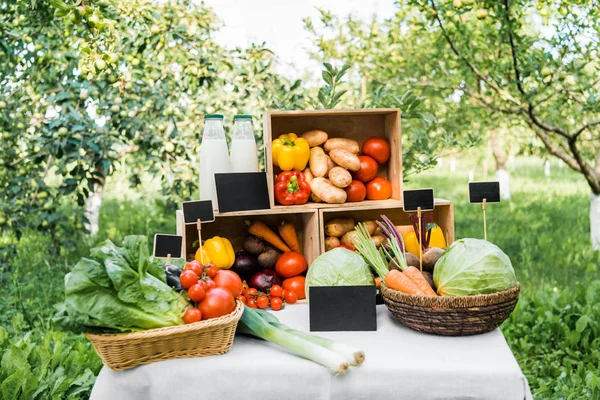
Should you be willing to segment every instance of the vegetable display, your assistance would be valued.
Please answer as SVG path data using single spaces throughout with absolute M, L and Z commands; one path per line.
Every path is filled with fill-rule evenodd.
M 285 205 L 292 205 L 294 204 L 299 205 L 307 202 L 311 193 L 311 188 L 308 182 L 305 181 L 305 178 L 303 173 L 299 171 L 287 171 L 289 172 L 284 172 L 278 175 L 275 184 L 275 199 L 278 204 Z
M 234 264 L 235 256 L 233 248 L 231 243 L 228 239 L 216 236 L 205 241 L 202 247 L 203 251 L 209 256 L 209 262 L 215 265 L 219 269 L 228 269 Z M 207 260 L 203 260 L 205 264 L 207 264 Z
M 343 246 L 351 250 L 355 250 L 355 245 L 356 233 L 354 229 L 356 223 L 354 219 L 350 218 L 336 218 L 328 221 L 325 225 L 325 239 L 326 251 Z M 385 239 L 377 230 L 376 222 L 367 220 L 368 221 L 363 221 L 372 239 L 375 243 L 378 249 L 385 240 Z
M 310 151 L 308 142 L 305 138 L 299 137 L 293 133 L 288 133 L 280 136 L 272 142 L 272 156 L 274 165 L 279 167 L 283 171 L 289 171 L 293 170 L 302 171 L 306 166 L 309 160 L 309 155 Z

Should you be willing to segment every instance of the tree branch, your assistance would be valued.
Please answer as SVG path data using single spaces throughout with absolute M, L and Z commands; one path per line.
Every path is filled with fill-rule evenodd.
M 542 141 L 549 152 L 553 155 L 559 158 L 565 162 L 569 167 L 576 171 L 582 173 L 581 168 L 575 159 L 575 158 L 570 155 L 559 146 L 552 142 L 549 135 L 531 121 L 527 121 L 529 126 L 533 129 L 536 134 Z
M 510 15 L 510 9 L 509 0 L 504 0 L 506 10 L 505 17 L 511 51 L 512 62 L 515 75 L 516 82 L 518 90 L 523 96 L 527 97 L 527 94 L 522 85 L 520 71 L 518 66 L 518 62 L 515 43 L 514 42 L 514 37 L 511 26 Z
M 579 135 L 587 129 L 589 129 L 594 126 L 599 125 L 600 125 L 600 120 L 596 120 L 594 121 L 588 122 L 575 132 L 573 136 L 572 136 L 575 141 Z
M 568 142 L 569 148 L 575 159 L 580 168 L 581 173 L 582 173 L 588 182 L 592 190 L 596 194 L 600 194 L 600 181 L 597 176 L 595 172 L 587 162 L 583 159 L 577 146 L 577 142 L 576 137 L 573 136 Z

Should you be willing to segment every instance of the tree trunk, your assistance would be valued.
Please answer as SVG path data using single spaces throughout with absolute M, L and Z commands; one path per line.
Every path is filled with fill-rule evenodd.
M 492 130 L 490 136 L 489 144 L 496 163 L 496 168 L 495 179 L 499 182 L 501 199 L 506 200 L 510 200 L 511 196 L 510 191 L 510 174 L 506 168 L 507 156 L 499 144 L 495 130 Z
M 85 215 L 89 222 L 90 223 L 85 224 L 85 227 L 89 233 L 93 236 L 97 234 L 99 230 L 99 217 L 102 201 L 103 189 L 103 185 L 95 185 L 95 190 L 91 193 L 86 201 L 85 208 Z
M 590 225 L 591 241 L 593 250 L 600 251 L 600 194 L 591 193 L 590 204 Z

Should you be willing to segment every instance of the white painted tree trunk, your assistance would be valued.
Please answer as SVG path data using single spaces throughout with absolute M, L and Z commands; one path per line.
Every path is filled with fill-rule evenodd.
M 600 251 L 600 195 L 593 194 L 592 192 L 590 200 L 590 221 L 592 249 Z
M 99 230 L 99 217 L 102 201 L 103 187 L 99 185 L 96 185 L 95 191 L 91 193 L 86 201 L 85 208 L 85 215 L 89 222 L 85 226 L 88 231 L 92 236 L 97 234 Z
M 505 168 L 501 168 L 496 171 L 495 175 L 495 179 L 499 182 L 500 190 L 500 196 L 502 200 L 510 200 L 511 196 L 510 191 L 510 174 Z
M 551 164 L 549 160 L 546 160 L 544 166 L 544 173 L 546 177 L 550 177 L 551 175 Z

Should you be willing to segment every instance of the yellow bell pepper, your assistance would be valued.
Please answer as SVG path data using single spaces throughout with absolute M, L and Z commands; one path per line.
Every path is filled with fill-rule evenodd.
M 280 136 L 272 142 L 272 152 L 273 164 L 278 167 L 283 171 L 297 170 L 300 171 L 304 170 L 309 160 L 310 150 L 308 142 L 303 138 L 299 137 L 293 133 L 288 133 Z
M 235 256 L 233 248 L 231 243 L 228 239 L 217 236 L 213 237 L 213 238 L 206 240 L 202 248 L 206 255 L 207 254 L 213 264 L 219 269 L 229 269 L 234 264 Z
M 419 258 L 419 245 L 418 236 L 413 230 L 407 233 L 403 238 L 405 243 L 406 251 L 411 253 Z M 446 244 L 444 235 L 442 230 L 439 226 L 435 226 L 431 231 L 431 235 L 429 243 L 429 247 L 438 247 L 444 249 L 446 248 Z
M 198 248 L 197 252 L 195 254 L 195 260 L 200 261 L 203 265 L 207 265 L 211 263 L 211 260 L 205 248 L 201 247 L 202 248 Z

